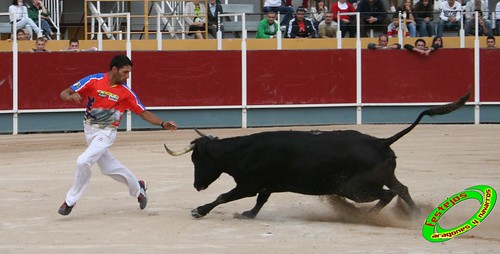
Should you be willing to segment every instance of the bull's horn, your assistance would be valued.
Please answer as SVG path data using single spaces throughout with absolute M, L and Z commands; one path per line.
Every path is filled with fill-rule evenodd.
M 182 155 L 191 151 L 192 151 L 195 145 L 196 144 L 192 144 L 188 146 L 181 150 L 177 151 L 173 151 L 169 149 L 166 145 L 165 143 L 164 146 L 166 150 L 169 154 L 173 156 L 177 156 Z
M 202 137 L 208 136 L 197 129 L 194 129 L 196 133 Z

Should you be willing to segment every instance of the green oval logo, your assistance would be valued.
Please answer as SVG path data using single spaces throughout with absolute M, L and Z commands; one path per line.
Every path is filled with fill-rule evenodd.
M 422 234 L 425 239 L 431 242 L 441 242 L 449 240 L 459 235 L 466 233 L 481 223 L 491 212 L 496 202 L 497 196 L 496 192 L 492 187 L 484 185 L 479 185 L 468 188 L 464 191 L 454 194 L 439 205 L 430 213 L 423 225 Z M 462 224 L 454 228 L 448 229 L 443 229 L 438 223 L 444 214 L 454 206 L 459 203 L 469 199 L 477 199 L 481 205 L 479 209 L 472 217 Z

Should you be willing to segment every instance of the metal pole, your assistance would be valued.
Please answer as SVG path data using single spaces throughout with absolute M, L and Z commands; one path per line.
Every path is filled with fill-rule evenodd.
M 359 12 L 357 13 L 356 14 L 356 25 L 357 29 L 356 46 L 356 96 L 357 112 L 357 116 L 356 118 L 357 124 L 362 124 L 362 77 L 361 73 L 362 69 L 361 47 L 360 28 L 360 16 Z
M 480 121 L 480 67 L 480 52 L 479 47 L 480 49 L 479 35 L 478 30 L 479 32 L 478 21 L 478 13 L 476 10 L 475 15 L 476 15 L 475 22 L 475 28 L 474 53 L 474 92 L 474 98 L 475 112 L 474 123 L 479 125 Z
M 126 53 L 128 58 L 132 60 L 131 49 L 131 41 L 130 34 L 131 30 L 130 17 L 130 13 L 126 13 L 127 25 L 127 31 L 126 38 L 127 36 L 126 46 Z M 132 127 L 132 115 L 130 110 L 127 110 L 127 122 L 126 131 L 131 131 Z M 129 75 L 129 79 L 128 84 L 129 88 L 132 89 L 132 71 Z
M 17 27 L 17 21 L 15 17 L 13 20 L 13 43 L 12 47 L 13 57 L 13 91 L 13 135 L 17 135 L 18 133 L 18 50 L 17 33 L 15 33 L 15 31 Z
M 245 15 L 243 12 L 242 17 L 242 36 L 241 49 L 242 77 L 242 128 L 247 128 L 247 74 L 247 53 L 246 42 L 247 34 L 245 24 L 246 18 L 245 20 Z

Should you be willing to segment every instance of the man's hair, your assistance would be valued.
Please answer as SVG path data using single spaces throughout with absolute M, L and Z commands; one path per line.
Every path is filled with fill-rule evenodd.
M 487 40 L 492 39 L 494 41 L 496 41 L 494 36 L 489 36 L 488 35 Z
M 20 28 L 22 29 L 17 29 L 16 31 L 16 35 L 20 34 L 18 33 L 23 33 L 24 34 L 25 33 L 24 29 Z
M 420 38 L 415 41 L 415 46 L 416 46 L 418 42 L 423 42 L 424 46 L 426 46 L 426 41 L 424 39 Z
M 115 55 L 117 56 L 113 57 L 110 63 L 110 71 L 113 67 L 117 67 L 115 68 L 119 69 L 125 66 L 129 66 L 133 67 L 133 64 L 131 60 L 125 55 Z
M 380 34 L 378 38 L 379 40 L 383 37 L 387 38 L 388 41 L 389 39 L 389 37 L 385 34 L 381 34 L 381 36 Z
M 43 37 L 38 37 L 36 41 L 36 42 L 40 41 L 45 43 L 46 41 L 47 40 Z
M 74 43 L 78 43 L 79 45 L 79 40 L 76 38 L 72 38 L 69 40 L 69 44 Z

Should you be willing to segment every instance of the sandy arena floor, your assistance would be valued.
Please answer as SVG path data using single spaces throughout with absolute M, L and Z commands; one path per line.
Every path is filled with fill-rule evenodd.
M 254 220 L 235 219 L 232 214 L 253 208 L 256 198 L 249 198 L 218 206 L 203 219 L 193 219 L 190 214 L 191 209 L 214 200 L 218 195 L 233 188 L 235 183 L 226 174 L 201 193 L 192 188 L 193 166 L 189 155 L 171 157 L 163 149 L 164 142 L 174 149 L 181 149 L 198 136 L 193 130 L 165 131 L 120 132 L 111 152 L 140 178 L 149 181 L 149 205 L 144 211 L 139 210 L 136 199 L 129 196 L 126 187 L 105 176 L 94 165 L 91 183 L 85 194 L 69 216 L 62 217 L 56 212 L 71 185 L 76 159 L 84 149 L 83 133 L 60 134 L 0 135 L 0 253 L 232 253 L 336 253 L 340 252 L 371 253 L 500 253 L 500 207 L 499 203 L 485 221 L 470 232 L 443 243 L 430 243 L 423 238 L 421 232 L 423 221 L 433 208 L 446 198 L 471 186 L 481 184 L 489 185 L 500 192 L 500 125 L 420 125 L 392 146 L 399 158 L 396 174 L 401 182 L 409 187 L 411 195 L 423 210 L 422 219 L 410 220 L 401 215 L 396 208 L 397 200 L 393 200 L 379 215 L 354 218 L 348 213 L 333 209 L 323 198 L 289 193 L 274 194 Z M 242 129 L 212 129 L 203 131 L 221 138 L 279 129 L 310 130 L 354 129 L 379 137 L 389 137 L 408 125 L 364 125 L 360 126 L 337 126 Z M 467 200 L 448 212 L 439 223 L 445 228 L 454 227 L 464 222 L 480 207 L 474 200 Z M 355 204 L 363 210 L 374 204 Z

